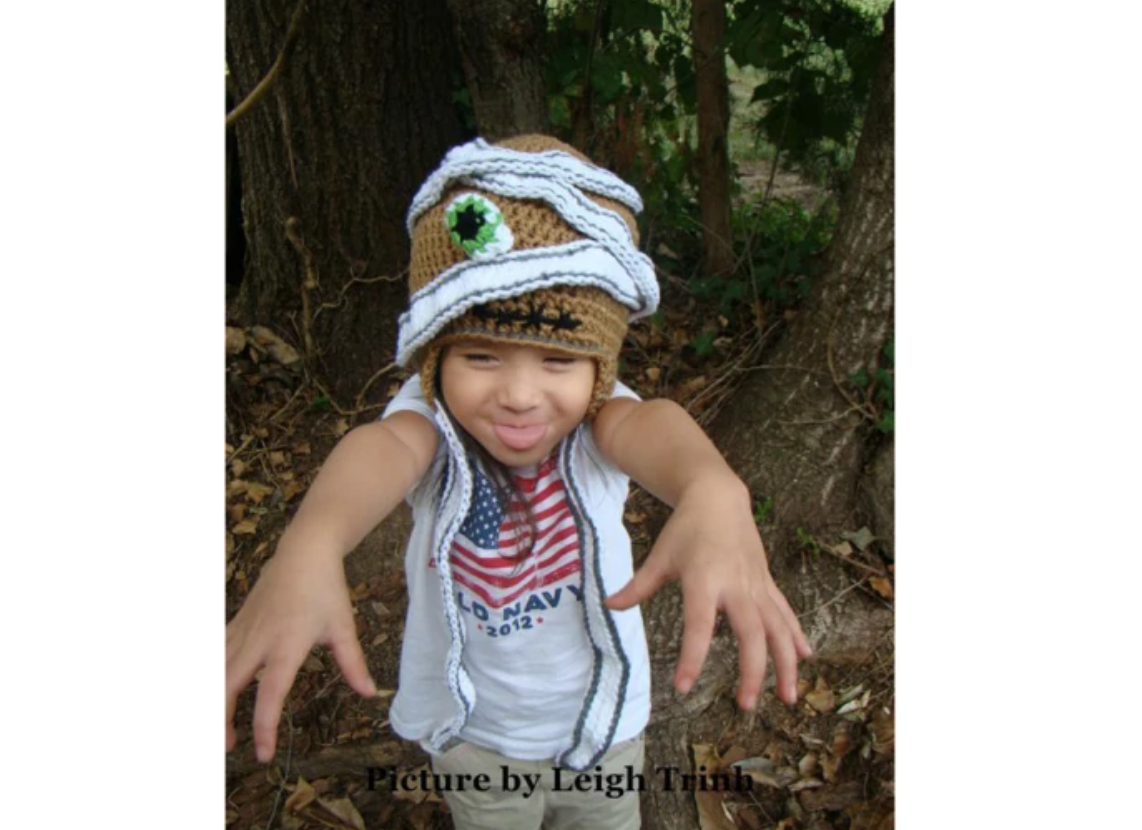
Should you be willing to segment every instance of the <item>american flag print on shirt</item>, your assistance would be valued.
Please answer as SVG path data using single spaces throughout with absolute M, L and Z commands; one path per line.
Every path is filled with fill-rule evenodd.
M 510 515 L 502 508 L 495 488 L 480 469 L 476 468 L 474 502 L 453 543 L 451 559 L 453 578 L 490 607 L 497 609 L 515 601 L 522 595 L 562 580 L 580 571 L 578 534 L 557 465 L 557 458 L 555 454 L 538 466 L 535 476 L 514 476 L 514 483 L 523 498 L 536 530 L 534 543 L 526 520 L 520 510 L 513 510 Z

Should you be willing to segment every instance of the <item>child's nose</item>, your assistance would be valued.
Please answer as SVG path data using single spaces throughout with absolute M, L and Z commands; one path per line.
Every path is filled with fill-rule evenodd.
M 515 411 L 523 411 L 531 409 L 538 405 L 541 393 L 537 380 L 529 369 L 520 367 L 506 372 L 500 390 L 500 405 L 507 409 Z

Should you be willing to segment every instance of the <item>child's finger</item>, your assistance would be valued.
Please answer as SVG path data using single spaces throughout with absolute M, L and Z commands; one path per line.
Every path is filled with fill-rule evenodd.
M 630 581 L 620 590 L 609 597 L 605 602 L 606 607 L 612 610 L 621 611 L 635 606 L 654 595 L 668 579 L 669 575 L 657 563 L 653 550 L 642 567 L 638 569 Z
M 350 616 L 349 622 L 338 626 L 328 640 L 328 645 L 347 683 L 359 694 L 366 697 L 373 697 L 377 692 L 377 687 L 369 672 L 363 650 L 356 633 L 356 629 Z
M 675 674 L 675 689 L 684 694 L 688 692 L 702 669 L 712 640 L 717 611 L 716 604 L 713 598 L 695 589 L 688 589 L 683 582 L 683 606 L 684 620 L 683 637 L 680 655 Z
M 794 639 L 779 609 L 772 605 L 762 611 L 761 614 L 770 651 L 773 657 L 778 696 L 786 703 L 792 705 L 797 702 L 798 655 Z
M 754 710 L 761 692 L 766 667 L 767 651 L 765 629 L 756 607 L 748 597 L 741 596 L 726 606 L 726 615 L 738 641 L 739 647 L 739 663 L 740 679 L 737 698 L 738 705 L 744 710 L 750 711 Z
M 804 633 L 796 614 L 782 592 L 772 583 L 769 595 L 779 608 L 785 621 L 793 636 L 797 655 L 803 659 L 812 656 L 812 650 L 807 637 Z
M 285 699 L 308 650 L 303 648 L 294 653 L 271 655 L 257 690 L 254 719 L 254 737 L 256 756 L 263 763 L 270 761 L 275 753 L 278 726 Z
M 236 733 L 234 725 L 234 718 L 237 705 L 237 700 L 242 691 L 250 684 L 259 666 L 256 660 L 244 659 L 240 656 L 235 656 L 232 663 L 228 657 L 225 680 L 226 692 L 226 751 L 232 750 L 236 742 Z

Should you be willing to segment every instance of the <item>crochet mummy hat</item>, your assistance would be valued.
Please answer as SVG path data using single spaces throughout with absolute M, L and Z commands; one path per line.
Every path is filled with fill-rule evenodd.
M 638 193 L 615 175 L 595 165 L 570 146 L 547 136 L 527 135 L 491 145 L 480 138 L 452 149 L 415 195 L 406 221 L 412 241 L 409 309 L 400 317 L 397 364 L 419 366 L 423 391 L 431 406 L 437 365 L 442 348 L 450 342 L 473 338 L 534 344 L 596 359 L 596 384 L 587 417 L 591 419 L 613 391 L 620 347 L 629 321 L 653 314 L 659 302 L 658 286 L 650 259 L 639 251 L 634 215 L 643 209 Z

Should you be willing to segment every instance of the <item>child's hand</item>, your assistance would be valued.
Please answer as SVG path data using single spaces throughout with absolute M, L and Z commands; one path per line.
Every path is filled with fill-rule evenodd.
M 260 668 L 266 668 L 258 686 L 254 715 L 254 738 L 257 758 L 264 763 L 272 759 L 275 749 L 278 725 L 286 695 L 312 646 L 319 643 L 329 646 L 348 684 L 364 697 L 377 694 L 356 631 L 340 556 L 279 548 L 279 552 L 266 565 L 251 594 L 227 628 L 226 707 L 226 750 L 231 750 L 237 742 L 233 721 L 238 695 L 247 687 Z
M 684 608 L 683 642 L 675 676 L 675 687 L 682 693 L 688 692 L 701 670 L 711 642 L 718 609 L 726 614 L 739 642 L 741 679 L 736 697 L 741 709 L 753 710 L 762 689 L 768 651 L 774 658 L 779 698 L 792 705 L 797 700 L 797 662 L 812 652 L 793 610 L 769 574 L 765 551 L 750 510 L 748 493 L 736 477 L 722 477 L 715 480 L 696 480 L 686 489 L 643 565 L 624 588 L 607 600 L 607 607 L 621 611 L 651 597 L 668 579 L 681 579 Z

